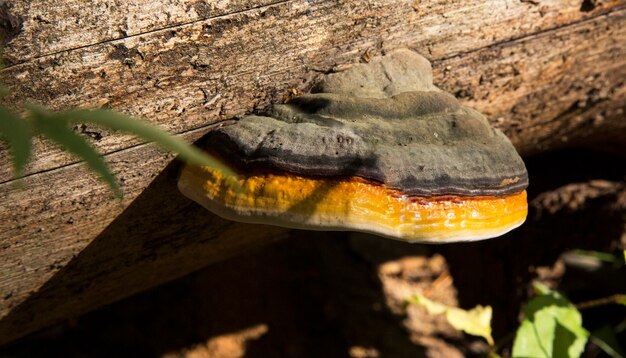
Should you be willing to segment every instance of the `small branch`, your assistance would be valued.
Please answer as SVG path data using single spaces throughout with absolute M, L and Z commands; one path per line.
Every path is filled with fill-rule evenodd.
M 611 304 L 617 304 L 626 301 L 626 294 L 617 294 L 603 298 L 587 301 L 582 302 L 574 305 L 577 309 L 585 309 L 604 305 Z

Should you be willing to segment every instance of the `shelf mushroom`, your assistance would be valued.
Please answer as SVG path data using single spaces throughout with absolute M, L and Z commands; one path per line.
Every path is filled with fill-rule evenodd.
M 425 58 L 407 49 L 400 49 L 345 71 L 327 75 L 310 93 L 296 98 L 287 104 L 276 105 L 266 115 L 248 115 L 231 125 L 225 125 L 208 133 L 206 151 L 233 171 L 187 165 L 180 175 L 178 186 L 183 194 L 224 218 L 243 222 L 269 224 L 301 229 L 361 231 L 410 242 L 433 243 L 480 240 L 499 236 L 521 225 L 527 216 L 526 188 L 528 184 L 528 175 L 523 162 L 506 136 L 490 126 L 483 114 L 461 105 L 453 96 L 433 86 L 431 65 Z

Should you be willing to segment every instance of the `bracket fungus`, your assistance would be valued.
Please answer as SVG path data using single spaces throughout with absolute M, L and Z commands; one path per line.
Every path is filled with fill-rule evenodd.
M 225 125 L 208 133 L 206 151 L 233 171 L 188 165 L 182 171 L 178 185 L 183 194 L 220 216 L 237 221 L 277 225 L 300 229 L 361 231 L 404 241 L 437 243 L 478 240 L 499 236 L 523 224 L 527 213 L 526 191 L 528 176 L 523 162 L 506 136 L 490 126 L 483 114 L 461 105 L 453 96 L 433 86 L 431 65 L 425 58 L 407 49 L 399 49 L 365 64 L 359 64 L 346 71 L 327 75 L 310 93 L 296 98 L 287 104 L 275 105 L 266 115 L 248 115 L 231 125 Z

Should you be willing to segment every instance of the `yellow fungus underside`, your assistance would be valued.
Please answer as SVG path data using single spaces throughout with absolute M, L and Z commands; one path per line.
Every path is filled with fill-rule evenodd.
M 405 241 L 436 243 L 479 240 L 499 236 L 523 224 L 527 214 L 526 192 L 500 197 L 465 197 L 419 198 L 407 196 L 396 190 L 358 178 L 334 179 L 319 179 L 287 174 L 273 173 L 227 176 L 217 168 L 187 165 L 181 174 L 178 186 L 184 194 L 220 216 L 237 221 L 285 226 L 292 228 L 319 230 L 351 230 L 371 233 Z

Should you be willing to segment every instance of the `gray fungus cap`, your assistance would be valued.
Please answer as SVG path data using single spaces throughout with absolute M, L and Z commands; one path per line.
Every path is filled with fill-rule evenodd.
M 374 59 L 369 63 L 356 65 L 347 71 L 328 75 L 310 93 L 296 98 L 287 104 L 275 105 L 269 114 L 246 116 L 234 124 L 220 127 L 209 134 L 208 139 L 212 151 L 224 160 L 243 171 L 276 171 L 314 177 L 361 177 L 414 196 L 498 196 L 520 192 L 528 186 L 528 175 L 522 160 L 506 136 L 498 130 L 491 128 L 485 117 L 477 111 L 463 106 L 451 95 L 432 85 L 432 70 L 429 62 L 413 51 L 402 49 Z

